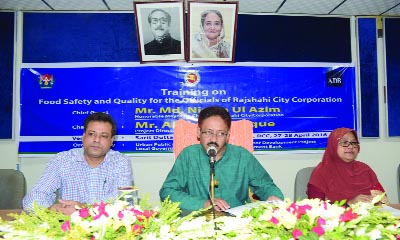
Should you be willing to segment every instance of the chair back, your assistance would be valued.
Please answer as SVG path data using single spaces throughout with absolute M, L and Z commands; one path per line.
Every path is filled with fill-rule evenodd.
M 192 123 L 182 119 L 180 119 L 175 122 L 175 126 L 173 138 L 173 147 L 174 159 L 176 159 L 180 152 L 186 147 L 195 144 L 200 144 L 199 140 L 197 136 L 197 123 Z M 237 121 L 232 121 L 230 133 L 229 143 L 236 145 L 241 146 L 245 148 L 252 153 L 254 152 L 253 145 L 253 125 L 251 121 L 247 120 L 239 120 Z
M 398 193 L 399 203 L 400 201 L 400 163 L 397 169 L 397 179 L 398 179 L 397 181 Z
M 311 174 L 314 169 L 314 167 L 307 167 L 300 169 L 297 173 L 295 179 L 294 197 L 294 201 L 300 200 L 308 198 L 307 192 L 307 185 L 309 181 Z
M 12 169 L 0 169 L 0 192 L 2 196 L 0 198 L 0 209 L 22 209 L 22 200 L 26 193 L 26 180 L 22 172 Z

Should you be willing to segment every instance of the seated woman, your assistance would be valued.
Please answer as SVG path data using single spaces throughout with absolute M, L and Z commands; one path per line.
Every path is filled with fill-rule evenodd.
M 362 162 L 355 160 L 360 150 L 357 134 L 353 129 L 345 128 L 337 128 L 329 136 L 327 146 L 322 160 L 317 166 L 312 173 L 307 188 L 307 193 L 309 198 L 317 198 L 329 200 L 332 202 L 346 200 L 346 204 L 352 204 L 360 201 L 365 202 L 370 202 L 376 195 L 381 194 L 385 191 L 379 182 L 375 173 L 368 165 Z M 383 204 L 388 202 L 386 196 L 381 200 Z

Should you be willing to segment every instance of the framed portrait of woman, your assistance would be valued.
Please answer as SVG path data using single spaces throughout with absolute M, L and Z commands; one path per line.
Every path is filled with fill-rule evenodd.
M 238 12 L 238 2 L 202 2 L 188 1 L 188 17 L 189 33 L 188 40 L 189 44 L 187 53 L 189 62 L 201 62 L 205 61 L 210 62 L 233 62 L 234 58 L 236 37 L 237 18 Z
M 165 2 L 133 2 L 134 6 L 135 20 L 140 61 L 142 63 L 147 62 L 186 61 L 185 50 L 185 23 L 183 1 L 167 1 Z

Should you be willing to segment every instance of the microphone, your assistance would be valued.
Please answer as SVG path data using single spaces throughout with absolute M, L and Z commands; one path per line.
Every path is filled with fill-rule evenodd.
M 209 146 L 207 150 L 207 155 L 210 157 L 214 157 L 212 158 L 216 157 L 217 153 L 217 149 L 214 145 L 210 145 L 212 146 Z

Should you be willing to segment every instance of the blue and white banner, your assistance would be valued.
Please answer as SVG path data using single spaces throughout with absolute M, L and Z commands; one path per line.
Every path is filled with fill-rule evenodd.
M 321 150 L 325 148 L 328 134 L 335 128 L 344 127 L 356 128 L 356 110 L 355 67 L 335 64 L 319 66 L 250 66 L 233 64 L 218 66 L 154 66 L 142 65 L 126 67 L 38 67 L 21 69 L 21 114 L 19 154 L 41 154 L 54 153 L 81 146 L 84 119 L 91 113 L 100 111 L 109 113 L 114 117 L 117 123 L 118 134 L 114 149 L 126 153 L 172 153 L 172 139 L 175 120 L 182 118 L 196 123 L 201 109 L 207 106 L 218 105 L 225 107 L 231 113 L 233 120 L 247 119 L 252 121 L 254 126 L 254 147 L 256 151 Z

